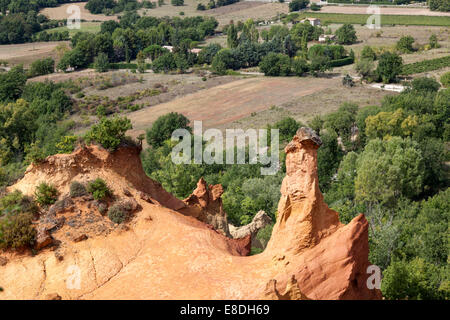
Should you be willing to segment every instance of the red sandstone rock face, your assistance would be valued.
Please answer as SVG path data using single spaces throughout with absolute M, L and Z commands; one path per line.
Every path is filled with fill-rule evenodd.
M 116 194 L 131 194 L 142 208 L 123 228 L 117 228 L 106 236 L 90 236 L 85 241 L 63 243 L 54 251 L 43 249 L 37 256 L 2 253 L 9 262 L 0 267 L 0 284 L 5 290 L 0 293 L 0 299 L 43 299 L 52 296 L 68 299 L 381 299 L 379 290 L 370 290 L 366 287 L 368 260 L 368 223 L 362 214 L 345 226 L 339 222 L 337 213 L 326 206 L 318 186 L 317 167 L 317 150 L 321 142 L 319 138 L 308 129 L 302 128 L 286 148 L 287 175 L 283 182 L 276 224 L 266 250 L 260 255 L 242 257 L 242 247 L 197 219 L 178 212 L 186 209 L 186 203 L 196 205 L 200 211 L 220 199 L 221 188 L 208 188 L 202 182 L 191 197 L 182 202 L 163 190 L 161 186 L 144 175 L 137 151 L 130 148 L 120 149 L 112 154 L 94 147 L 83 148 L 71 155 L 61 155 L 50 157 L 42 164 L 30 167 L 24 178 L 11 188 L 31 195 L 39 181 L 46 181 L 55 185 L 61 194 L 67 193 L 71 180 L 86 181 L 100 176 L 105 179 Z M 79 270 L 80 286 L 69 286 L 75 270 Z M 219 209 L 219 216 L 224 217 Z

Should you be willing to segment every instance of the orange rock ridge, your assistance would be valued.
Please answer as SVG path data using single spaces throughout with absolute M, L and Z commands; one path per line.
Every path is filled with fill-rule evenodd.
M 106 235 L 90 236 L 80 242 L 61 241 L 60 247 L 43 249 L 37 256 L 4 253 L 7 263 L 0 267 L 0 285 L 5 289 L 0 294 L 0 299 L 45 299 L 51 297 L 66 299 L 381 299 L 381 291 L 367 289 L 368 245 L 368 222 L 361 214 L 345 226 L 339 222 L 338 213 L 328 208 L 319 189 L 317 170 L 317 150 L 321 143 L 320 139 L 311 129 L 301 128 L 286 149 L 286 175 L 282 185 L 277 217 L 272 236 L 265 251 L 255 256 L 243 256 L 236 244 L 212 227 L 186 214 L 190 206 L 195 206 L 200 214 L 208 207 L 205 196 L 217 202 L 221 193 L 218 187 L 209 188 L 201 182 L 193 196 L 182 202 L 167 192 L 156 182 L 145 176 L 139 157 L 139 150 L 131 147 L 121 148 L 112 154 L 95 146 L 81 148 L 72 154 L 52 156 L 42 163 L 30 166 L 24 178 L 9 189 L 31 194 L 40 181 L 55 184 L 62 195 L 68 192 L 71 181 L 87 181 L 99 177 L 108 182 L 115 195 L 133 197 L 141 208 L 125 226 L 116 227 Z M 227 216 L 216 210 L 225 222 Z M 211 224 L 219 228 L 216 220 Z

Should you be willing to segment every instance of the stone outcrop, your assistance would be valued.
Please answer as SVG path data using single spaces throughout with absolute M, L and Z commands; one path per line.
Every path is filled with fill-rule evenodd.
M 92 216 L 109 225 L 108 234 L 91 234 L 82 242 L 64 241 L 65 229 L 72 225 L 79 228 L 78 221 L 88 221 L 90 209 L 80 200 L 74 200 L 75 211 L 55 214 L 68 219 L 54 235 L 56 241 L 61 241 L 55 251 L 43 249 L 36 256 L 4 251 L 0 254 L 9 262 L 0 267 L 0 284 L 4 289 L 0 294 L 0 299 L 43 299 L 58 296 L 65 299 L 381 299 L 380 290 L 367 288 L 368 247 L 368 223 L 362 213 L 345 226 L 339 222 L 338 213 L 328 208 L 319 189 L 317 169 L 317 151 L 321 143 L 320 138 L 310 129 L 301 127 L 286 148 L 286 175 L 282 184 L 276 224 L 266 249 L 259 255 L 243 256 L 243 249 L 250 250 L 239 241 L 250 243 L 251 233 L 244 239 L 230 239 L 217 230 L 228 225 L 220 201 L 221 189 L 200 181 L 197 189 L 184 203 L 162 189 L 160 185 L 145 176 L 140 163 L 138 151 L 131 148 L 122 148 L 113 153 L 94 147 L 81 148 L 71 155 L 59 155 L 50 157 L 41 164 L 31 166 L 22 180 L 10 188 L 32 194 L 36 185 L 43 180 L 51 183 L 63 194 L 67 193 L 71 180 L 88 181 L 98 177 L 103 177 L 113 189 L 114 194 L 123 196 L 125 188 L 141 208 L 121 227 L 113 227 L 103 215 Z M 199 221 L 206 209 L 222 219 Z M 80 283 L 69 281 L 75 273 L 80 277 Z M 192 215 L 185 212 L 192 207 L 196 210 Z M 80 214 L 84 220 L 71 221 Z
M 48 230 L 43 226 L 39 226 L 37 229 L 36 233 L 35 244 L 35 248 L 36 250 L 40 250 L 52 244 L 53 243 L 53 239 Z
M 220 184 L 216 185 L 207 185 L 206 181 L 201 177 L 197 184 L 197 187 L 189 197 L 183 200 L 187 207 L 178 210 L 185 215 L 191 216 L 201 221 L 214 227 L 214 229 L 226 236 L 231 237 L 228 226 L 227 216 L 224 210 L 221 197 L 224 191 L 222 186 Z
M 297 281 L 294 275 L 292 275 L 283 293 L 280 293 L 277 288 L 277 281 L 274 279 L 269 280 L 267 284 L 264 292 L 260 299 L 265 300 L 311 300 L 302 293 L 300 289 Z
M 236 227 L 231 224 L 228 225 L 231 236 L 235 239 L 244 238 L 250 235 L 251 242 L 251 246 L 259 248 L 264 249 L 265 245 L 258 242 L 256 236 L 260 230 L 268 225 L 273 221 L 268 214 L 261 210 L 257 213 L 249 224 L 240 227 Z
M 61 194 L 68 194 L 71 182 L 76 181 L 86 182 L 102 177 L 105 181 L 113 179 L 116 183 L 108 186 L 113 189 L 115 194 L 124 194 L 124 190 L 128 190 L 128 185 L 132 185 L 134 189 L 141 193 L 146 195 L 162 205 L 170 209 L 177 210 L 184 207 L 184 203 L 162 188 L 161 184 L 147 177 L 142 167 L 142 164 L 139 156 L 140 148 L 129 146 L 124 146 L 111 153 L 104 149 L 94 145 L 90 146 L 80 146 L 71 154 L 60 154 L 49 156 L 43 161 L 29 166 L 25 173 L 25 177 L 9 189 L 19 190 L 28 195 L 33 195 L 36 185 L 43 181 L 57 185 Z
M 328 208 L 319 189 L 319 184 L 317 168 L 317 150 L 322 143 L 320 137 L 311 129 L 302 127 L 297 132 L 293 139 L 285 148 L 286 156 L 286 174 L 281 187 L 281 198 L 279 202 L 277 221 L 273 230 L 273 235 L 267 246 L 273 251 L 284 252 L 288 254 L 298 254 L 304 250 L 317 244 L 320 240 L 333 232 L 340 225 L 338 213 Z

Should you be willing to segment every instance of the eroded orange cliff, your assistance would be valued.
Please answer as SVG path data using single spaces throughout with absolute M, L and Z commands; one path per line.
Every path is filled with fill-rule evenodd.
M 368 260 L 368 223 L 362 214 L 346 225 L 339 223 L 338 214 L 327 207 L 319 190 L 317 172 L 317 150 L 321 143 L 319 138 L 311 129 L 301 128 L 286 149 L 287 175 L 283 182 L 276 224 L 266 250 L 260 254 L 252 256 L 240 256 L 230 239 L 203 222 L 181 213 L 187 205 L 162 189 L 160 185 L 145 176 L 139 158 L 139 149 L 127 147 L 111 153 L 96 147 L 84 147 L 69 155 L 50 156 L 44 163 L 31 166 L 22 180 L 9 189 L 20 190 L 26 194 L 32 194 L 36 185 L 42 181 L 54 184 L 63 196 L 68 192 L 71 181 L 87 181 L 100 177 L 107 181 L 116 197 L 137 202 L 137 207 L 130 221 L 122 225 L 107 224 L 92 206 L 89 199 L 75 199 L 74 208 L 54 214 L 59 218 L 78 210 L 77 216 L 82 217 L 86 214 L 93 214 L 90 220 L 106 224 L 107 233 L 89 233 L 80 239 L 66 238 L 68 221 L 51 232 L 56 244 L 43 248 L 36 256 L 7 252 L 0 253 L 8 262 L 0 267 L 0 285 L 4 290 L 0 295 L 0 299 L 43 299 L 54 297 L 65 299 L 380 299 L 379 290 L 370 290 L 366 287 Z

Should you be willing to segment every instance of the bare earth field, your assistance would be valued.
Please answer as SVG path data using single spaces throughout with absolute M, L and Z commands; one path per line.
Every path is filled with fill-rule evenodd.
M 245 21 L 251 18 L 255 20 L 261 19 L 264 20 L 268 20 L 278 16 L 279 14 L 284 13 L 288 13 L 288 5 L 285 3 L 277 3 L 251 2 L 243 1 L 245 2 L 240 2 L 210 10 L 206 11 L 209 14 L 215 17 L 219 21 L 219 25 L 222 26 L 228 24 L 232 20 L 236 22 L 240 20 Z
M 278 104 L 270 108 L 242 118 L 224 126 L 219 126 L 220 129 L 229 128 L 240 128 L 244 129 L 253 128 L 264 128 L 268 124 L 272 124 L 288 116 L 293 118 L 305 124 L 315 116 L 329 113 L 337 110 L 342 103 L 349 102 L 355 103 L 360 107 L 379 104 L 384 96 L 396 94 L 391 92 L 372 88 L 357 83 L 354 88 L 347 88 L 342 86 L 340 77 L 337 79 L 327 79 L 331 82 L 331 86 L 322 90 L 300 97 L 294 97 L 290 101 Z M 305 81 L 314 81 L 314 78 L 301 78 Z
M 227 83 L 180 97 L 168 102 L 126 114 L 131 119 L 134 129 L 129 133 L 134 137 L 143 132 L 160 116 L 169 112 L 178 112 L 183 114 L 191 120 L 202 120 L 205 128 L 217 128 L 222 129 L 235 127 L 244 128 L 251 126 L 264 128 L 267 123 L 272 123 L 289 114 L 298 119 L 306 120 L 316 114 L 321 114 L 337 109 L 340 103 L 350 100 L 346 97 L 355 94 L 355 101 L 364 105 L 378 103 L 381 98 L 388 93 L 378 90 L 362 88 L 347 89 L 342 86 L 340 78 L 312 78 L 279 77 L 275 78 L 267 77 L 251 77 Z
M 41 42 L 18 44 L 4 45 L 0 45 L 0 60 L 7 60 L 10 65 L 24 64 L 26 66 L 30 65 L 35 60 L 44 58 L 51 57 L 55 59 L 57 55 L 54 49 L 59 45 L 64 43 L 68 44 L 68 42 L 62 41 L 57 42 Z
M 91 21 L 97 21 L 118 20 L 117 16 L 108 16 L 100 14 L 92 14 L 85 8 L 86 2 L 76 2 L 74 3 L 70 3 L 64 4 L 60 6 L 51 8 L 45 8 L 39 12 L 46 16 L 50 19 L 55 19 L 55 20 L 68 18 L 71 14 L 67 13 L 67 8 L 72 5 L 76 5 L 80 7 L 81 17 L 82 20 Z
M 380 7 L 381 14 L 390 15 L 415 15 L 438 16 L 450 16 L 449 12 L 432 11 L 427 8 L 419 8 L 397 7 Z M 368 6 L 342 6 L 326 5 L 328 6 L 323 6 L 320 12 L 327 13 L 357 14 L 368 14 L 367 10 Z
M 288 13 L 288 5 L 285 3 L 268 3 L 256 1 L 243 1 L 229 5 L 205 11 L 197 11 L 196 8 L 198 3 L 202 3 L 206 5 L 209 1 L 205 0 L 198 1 L 196 0 L 184 0 L 184 6 L 171 6 L 168 1 L 166 5 L 152 9 L 140 9 L 140 13 L 146 12 L 147 16 L 163 17 L 166 16 L 180 16 L 179 13 L 184 11 L 184 16 L 213 16 L 218 20 L 219 26 L 223 26 L 227 24 L 232 20 L 236 22 L 240 20 L 244 21 L 251 18 L 256 19 L 262 19 L 267 20 L 275 17 L 280 13 Z

